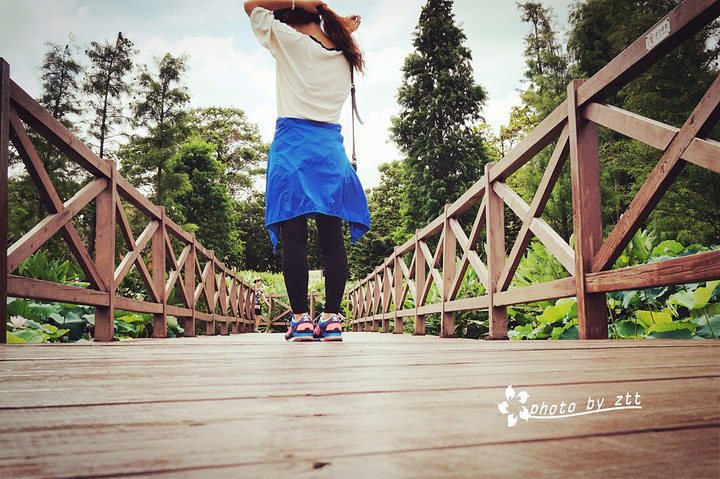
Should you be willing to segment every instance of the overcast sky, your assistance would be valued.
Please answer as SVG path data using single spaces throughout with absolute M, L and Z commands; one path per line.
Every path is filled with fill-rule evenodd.
M 139 52 L 136 63 L 152 63 L 153 56 L 189 54 L 187 82 L 193 106 L 233 106 L 244 110 L 251 121 L 257 124 L 265 140 L 271 141 L 276 117 L 274 64 L 271 55 L 256 42 L 240 0 L 0 0 L 0 54 L 10 65 L 11 77 L 35 98 L 40 94 L 39 66 L 46 51 L 45 42 L 66 43 L 71 32 L 80 46 L 94 42 L 114 41 L 119 31 L 134 43 Z M 366 125 L 356 125 L 359 174 L 365 188 L 379 184 L 378 165 L 401 157 L 389 138 L 390 117 L 398 112 L 396 97 L 404 59 L 412 50 L 412 37 L 424 0 L 329 0 L 328 5 L 341 15 L 361 14 L 362 24 L 356 35 L 364 52 L 368 67 L 365 76 L 356 79 L 360 114 Z M 472 51 L 475 79 L 490 95 L 482 114 L 494 130 L 506 123 L 511 105 L 519 104 L 518 95 L 524 69 L 523 38 L 528 33 L 528 25 L 522 23 L 515 2 L 510 0 L 456 0 L 453 9 L 456 21 L 467 36 L 466 46 Z M 570 0 L 542 0 L 543 5 L 553 8 L 560 30 L 565 31 Z M 349 100 L 341 118 L 348 151 L 351 147 Z

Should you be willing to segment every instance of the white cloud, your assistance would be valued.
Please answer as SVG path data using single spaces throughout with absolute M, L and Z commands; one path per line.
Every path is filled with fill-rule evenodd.
M 418 21 L 421 8 L 421 4 L 416 0 L 386 0 L 371 9 L 357 33 L 359 41 L 369 51 L 386 46 L 390 43 L 395 44 L 399 42 L 410 45 L 411 37 L 408 33 L 413 31 Z
M 519 90 L 515 90 L 503 98 L 495 100 L 490 99 L 484 109 L 484 115 L 486 122 L 491 126 L 491 130 L 496 134 L 498 134 L 501 126 L 508 124 L 509 120 L 510 111 L 512 107 L 521 104 L 520 94 Z
M 397 107 L 385 110 L 373 111 L 363 118 L 365 125 L 356 124 L 356 147 L 358 163 L 358 174 L 365 189 L 380 185 L 380 174 L 377 168 L 382 164 L 401 158 L 397 148 L 389 139 L 390 118 L 397 113 Z M 343 128 L 346 150 L 350 159 L 352 151 L 352 138 L 348 119 L 347 128 Z

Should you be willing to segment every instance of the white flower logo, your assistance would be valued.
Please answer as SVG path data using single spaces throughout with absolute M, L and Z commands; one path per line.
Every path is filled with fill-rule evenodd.
M 529 397 L 529 394 L 525 391 L 520 391 L 517 395 L 511 385 L 506 388 L 505 395 L 507 400 L 498 404 L 498 408 L 503 414 L 507 414 L 508 427 L 512 427 L 517 423 L 518 418 L 523 419 L 527 422 L 530 417 L 530 412 L 524 405 Z M 518 414 L 510 414 L 510 402 L 515 398 L 520 405 Z

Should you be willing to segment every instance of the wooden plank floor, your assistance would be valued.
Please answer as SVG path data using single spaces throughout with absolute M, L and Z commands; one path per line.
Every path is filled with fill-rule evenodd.
M 493 342 L 370 333 L 346 333 L 343 344 L 286 344 L 280 335 L 255 334 L 181 339 L 144 340 L 94 345 L 0 346 L 0 474 L 1 478 L 102 477 L 234 478 L 257 477 L 389 478 L 396 477 L 489 477 L 508 478 L 621 477 L 720 478 L 720 341 Z M 518 399 L 527 397 L 524 405 L 534 416 L 509 427 L 507 416 L 521 411 Z M 498 408 L 511 384 L 515 394 L 506 415 Z

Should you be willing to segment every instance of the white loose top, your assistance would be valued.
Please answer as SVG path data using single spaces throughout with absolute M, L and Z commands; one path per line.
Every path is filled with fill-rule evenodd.
M 252 28 L 261 45 L 267 48 L 276 60 L 277 113 L 279 117 L 297 118 L 329 123 L 338 123 L 343 106 L 349 95 L 351 86 L 349 63 L 340 50 L 326 48 L 311 36 L 303 34 L 275 19 L 272 12 L 261 7 L 256 7 L 252 12 L 250 18 Z

